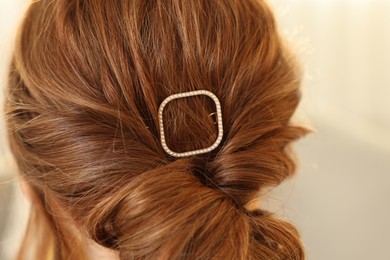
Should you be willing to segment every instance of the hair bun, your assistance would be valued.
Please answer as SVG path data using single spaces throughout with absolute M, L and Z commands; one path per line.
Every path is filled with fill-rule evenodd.
M 122 259 L 135 259 L 147 257 L 158 259 L 184 259 L 188 256 L 198 259 L 302 259 L 303 254 L 301 242 L 296 239 L 297 233 L 292 225 L 276 218 L 270 213 L 261 209 L 245 210 L 236 206 L 226 194 L 205 185 L 196 177 L 192 173 L 194 161 L 189 158 L 183 158 L 153 170 L 145 172 L 126 184 L 108 199 L 100 202 L 86 220 L 92 220 L 91 224 L 86 221 L 85 226 L 90 227 L 91 236 L 98 242 L 104 246 L 119 250 Z M 107 203 L 116 206 L 107 208 Z M 93 221 L 97 219 L 101 222 Z
M 227 199 L 224 194 L 204 185 L 190 171 L 192 164 L 191 159 L 180 159 L 164 166 L 141 174 L 126 184 L 106 201 L 101 201 L 85 221 L 85 225 L 90 227 L 89 231 L 94 239 L 101 244 L 120 251 L 122 259 L 137 259 L 147 257 L 151 257 L 155 259 L 184 259 L 186 255 L 198 259 L 209 259 L 213 257 L 227 259 L 245 259 L 247 248 L 240 246 L 248 242 L 249 227 L 248 218 Z M 107 207 L 108 200 L 111 205 L 117 205 L 113 208 Z M 94 222 L 98 218 L 102 222 Z

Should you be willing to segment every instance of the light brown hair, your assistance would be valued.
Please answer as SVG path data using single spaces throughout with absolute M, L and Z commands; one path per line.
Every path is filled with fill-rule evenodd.
M 31 3 L 20 27 L 10 68 L 5 109 L 10 147 L 16 159 L 21 175 L 32 187 L 38 198 L 31 213 L 30 224 L 18 258 L 31 257 L 42 259 L 50 255 L 57 259 L 82 259 L 83 248 L 66 223 L 75 222 L 79 232 L 105 247 L 118 251 L 122 259 L 304 259 L 304 250 L 296 228 L 263 209 L 248 207 L 265 188 L 277 185 L 295 172 L 295 164 L 290 149 L 291 142 L 305 135 L 309 130 L 289 122 L 300 100 L 301 70 L 279 33 L 272 12 L 263 0 L 157 0 L 153 1 L 139 0 L 42 0 Z M 159 141 L 158 106 L 168 95 L 199 89 L 210 90 L 220 98 L 224 127 L 224 138 L 217 148 L 209 153 L 175 159 L 164 152 Z M 167 144 L 173 150 L 179 152 L 209 147 L 217 137 L 217 130 L 210 113 L 215 111 L 213 101 L 205 95 L 171 101 L 165 109 L 164 116 Z

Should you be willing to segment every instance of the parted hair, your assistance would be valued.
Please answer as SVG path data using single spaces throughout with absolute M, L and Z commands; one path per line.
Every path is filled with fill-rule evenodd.
M 296 164 L 290 144 L 310 131 L 306 128 L 292 123 L 291 119 L 299 103 L 302 72 L 295 56 L 279 32 L 272 11 L 267 3 L 261 0 L 41 0 L 31 2 L 20 24 L 9 69 L 5 106 L 5 114 L 9 145 L 17 163 L 20 174 L 31 186 L 38 198 L 31 211 L 29 223 L 18 259 L 83 259 L 83 246 L 66 223 L 74 222 L 77 232 L 103 246 L 117 251 L 121 259 L 304 259 L 304 249 L 297 229 L 287 221 L 264 209 L 252 206 L 261 192 L 280 183 L 295 173 Z M 212 91 L 221 101 L 224 134 L 221 144 L 212 152 L 180 158 L 169 156 L 161 147 L 158 116 L 158 106 L 168 95 L 200 89 Z M 204 95 L 170 101 L 164 110 L 165 136 L 168 146 L 177 153 L 209 147 L 219 134 L 212 114 L 216 109 L 213 100 Z

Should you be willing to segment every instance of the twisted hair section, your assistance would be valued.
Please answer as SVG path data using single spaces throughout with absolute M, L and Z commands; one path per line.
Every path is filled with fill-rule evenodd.
M 296 172 L 290 144 L 307 133 L 307 129 L 290 122 L 300 100 L 301 70 L 294 56 L 279 34 L 273 14 L 268 5 L 262 0 L 199 0 L 191 1 L 131 0 L 127 1 L 63 0 L 54 1 L 42 0 L 32 2 L 26 12 L 19 29 L 12 60 L 10 64 L 5 109 L 9 143 L 23 178 L 31 185 L 38 197 L 34 210 L 38 225 L 32 220 L 18 258 L 23 259 L 34 253 L 37 259 L 50 254 L 59 259 L 79 259 L 85 256 L 82 237 L 87 237 L 99 244 L 117 252 L 122 259 L 304 259 L 304 250 L 296 227 L 264 210 L 248 208 L 263 189 L 279 184 Z M 158 106 L 170 94 L 201 89 L 212 91 L 220 100 L 224 125 L 224 137 L 219 147 L 209 153 L 184 158 L 172 158 L 162 149 L 159 138 Z M 163 109 L 167 144 L 174 152 L 190 151 L 209 147 L 219 135 L 210 114 L 215 111 L 214 102 L 205 95 L 173 100 Z M 49 237 L 52 245 L 33 242 Z M 73 229 L 83 235 L 79 237 L 74 235 Z M 40 233 L 42 238 L 30 239 Z

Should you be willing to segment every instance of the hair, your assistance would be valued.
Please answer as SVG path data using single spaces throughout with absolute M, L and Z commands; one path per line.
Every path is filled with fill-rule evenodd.
M 295 173 L 296 165 L 290 144 L 309 132 L 307 128 L 293 124 L 291 119 L 299 103 L 302 72 L 299 63 L 278 30 L 273 13 L 265 0 L 221 0 L 167 1 L 123 0 L 107 1 L 85 0 L 41 0 L 30 3 L 20 25 L 10 65 L 5 106 L 6 124 L 10 148 L 15 158 L 21 175 L 33 189 L 38 202 L 34 203 L 24 241 L 18 254 L 20 259 L 33 256 L 39 259 L 50 256 L 56 259 L 80 259 L 83 254 L 82 240 L 77 233 L 119 253 L 120 259 L 304 259 L 304 249 L 298 231 L 293 225 L 265 209 L 251 207 L 261 192 L 280 183 Z M 169 156 L 160 145 L 158 111 L 159 104 L 170 94 L 201 89 L 212 91 L 221 102 L 224 135 L 221 144 L 208 153 L 179 158 Z M 166 143 L 173 151 L 182 152 L 208 147 L 216 140 L 218 130 L 210 114 L 216 109 L 212 99 L 204 95 L 170 101 L 164 110 Z M 69 223 L 76 223 L 74 233 Z

